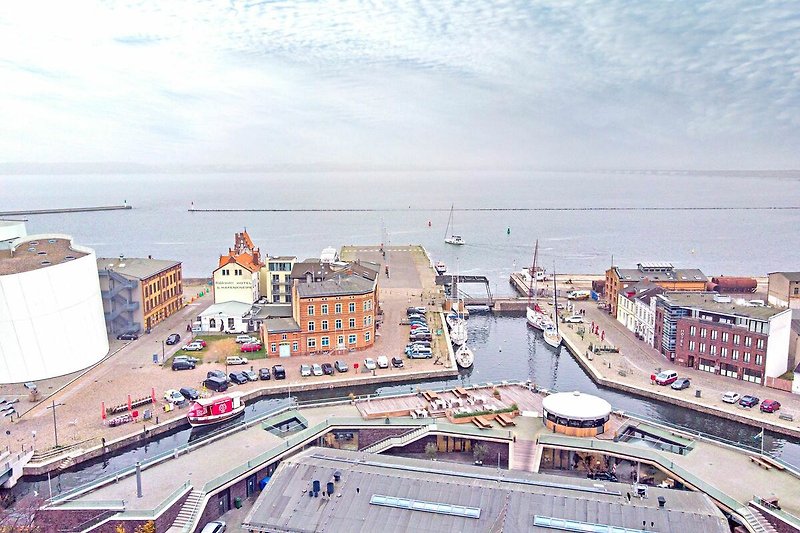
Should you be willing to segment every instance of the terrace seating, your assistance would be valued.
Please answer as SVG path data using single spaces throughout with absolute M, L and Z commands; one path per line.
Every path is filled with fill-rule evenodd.
M 766 470 L 771 470 L 772 466 L 758 457 L 754 456 L 749 456 L 750 461 L 765 469 Z
M 500 424 L 502 427 L 514 426 L 516 425 L 512 418 L 506 415 L 501 413 L 496 415 L 496 419 Z
M 472 419 L 472 421 L 478 428 L 483 429 L 489 429 L 491 428 L 491 424 L 483 417 L 477 416 Z
M 469 394 L 465 389 L 461 388 L 456 388 L 452 390 L 454 391 L 453 392 L 457 397 L 465 399 L 469 397 Z

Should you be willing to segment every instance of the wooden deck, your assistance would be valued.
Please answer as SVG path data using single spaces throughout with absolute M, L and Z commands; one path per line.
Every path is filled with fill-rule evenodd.
M 536 441 L 529 440 L 517 439 L 512 448 L 512 456 L 510 468 L 517 470 L 521 470 L 531 472 L 537 472 L 538 468 L 537 445 Z

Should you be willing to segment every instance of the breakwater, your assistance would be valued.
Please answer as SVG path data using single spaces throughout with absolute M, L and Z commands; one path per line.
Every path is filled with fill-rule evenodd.
M 132 209 L 132 206 L 126 203 L 122 205 L 98 206 L 80 207 L 26 210 L 4 211 L 0 212 L 0 216 L 40 215 L 41 214 L 57 214 L 66 213 L 89 212 L 110 211 L 119 210 L 128 210 Z

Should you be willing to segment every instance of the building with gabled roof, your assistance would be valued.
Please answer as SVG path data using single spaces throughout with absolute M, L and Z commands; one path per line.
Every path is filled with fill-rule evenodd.
M 705 291 L 708 279 L 700 269 L 685 269 L 675 268 L 671 263 L 661 262 L 640 262 L 635 269 L 630 268 L 624 269 L 614 265 L 605 272 L 606 279 L 605 286 L 606 300 L 609 305 L 612 316 L 617 317 L 618 309 L 618 297 L 621 290 L 631 285 L 645 281 L 653 283 L 668 291 Z

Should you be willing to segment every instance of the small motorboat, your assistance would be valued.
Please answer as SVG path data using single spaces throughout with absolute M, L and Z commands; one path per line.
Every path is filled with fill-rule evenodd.
M 472 351 L 463 343 L 454 354 L 457 365 L 461 368 L 468 368 L 472 366 L 474 362 L 474 355 Z
M 242 400 L 243 392 L 233 392 L 207 398 L 200 398 L 192 403 L 189 409 L 187 416 L 190 425 L 194 427 L 205 426 L 221 422 L 235 417 L 244 412 L 245 405 Z
M 443 275 L 447 270 L 446 264 L 441 261 L 439 261 L 435 263 L 434 268 L 438 275 Z
M 459 235 L 452 235 L 446 238 L 445 239 L 445 243 L 453 245 L 464 245 L 465 243 L 464 239 Z
M 543 330 L 543 334 L 545 342 L 550 346 L 554 348 L 559 348 L 562 342 L 562 338 L 556 326 L 549 323 Z
M 452 344 L 460 346 L 466 343 L 468 338 L 468 334 L 465 322 L 462 320 L 458 320 L 452 327 L 450 333 L 450 337 Z

